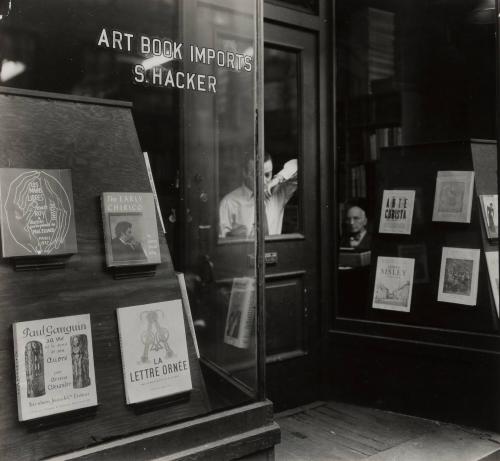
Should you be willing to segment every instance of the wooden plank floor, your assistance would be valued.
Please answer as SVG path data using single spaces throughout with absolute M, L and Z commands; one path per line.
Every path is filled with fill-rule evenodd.
M 359 460 L 382 461 L 476 461 L 500 449 L 500 435 L 419 418 L 336 402 L 318 402 L 313 404 L 277 414 L 275 418 L 282 430 L 282 440 L 280 445 L 276 446 L 276 461 L 355 461 Z

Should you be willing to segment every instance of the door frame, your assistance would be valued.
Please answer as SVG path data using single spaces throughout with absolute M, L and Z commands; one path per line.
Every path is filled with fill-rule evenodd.
M 335 60 L 334 21 L 335 1 L 318 0 L 317 12 L 305 12 L 273 2 L 264 2 L 264 22 L 278 24 L 294 30 L 305 30 L 316 35 L 317 49 L 317 108 L 318 172 L 317 177 L 319 182 L 317 186 L 319 219 L 318 226 L 319 254 L 324 256 L 319 258 L 319 308 L 318 319 L 320 328 L 321 346 L 319 363 L 327 363 L 328 349 L 328 334 L 333 316 L 334 293 L 336 292 L 334 272 L 336 265 L 336 257 L 334 251 L 334 245 L 337 234 L 335 223 L 337 218 L 335 209 L 336 185 L 334 179 L 336 174 L 335 135 Z M 321 366 L 320 398 L 327 396 L 330 385 L 327 379 L 328 371 L 327 366 Z M 264 289 L 262 290 L 262 315 L 265 319 Z M 263 261 L 263 253 L 258 261 Z

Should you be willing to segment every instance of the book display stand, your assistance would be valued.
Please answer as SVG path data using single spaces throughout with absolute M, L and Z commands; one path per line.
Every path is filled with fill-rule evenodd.
M 487 239 L 479 196 L 486 194 L 497 194 L 497 173 L 496 142 L 473 140 L 468 142 L 451 142 L 388 148 L 382 149 L 377 174 L 378 179 L 377 202 L 374 227 L 378 230 L 382 212 L 384 191 L 402 189 L 415 191 L 412 231 L 408 234 L 393 234 L 374 232 L 373 238 L 371 279 L 370 286 L 373 294 L 376 262 L 378 257 L 405 257 L 409 250 L 416 262 L 415 275 L 418 282 L 414 284 L 410 312 L 402 313 L 371 309 L 369 303 L 366 312 L 367 318 L 377 320 L 429 326 L 453 330 L 488 332 L 497 331 L 499 324 L 486 264 L 485 251 L 498 250 L 498 240 Z M 444 247 L 481 250 L 476 304 L 467 306 L 452 302 L 437 301 L 441 272 L 441 261 Z M 470 207 L 470 222 L 458 222 L 435 219 L 436 192 L 440 190 L 437 178 L 450 171 L 455 177 L 473 176 L 472 203 L 464 204 L 465 212 Z
M 181 293 L 164 235 L 157 220 L 161 262 L 145 275 L 136 267 L 114 274 L 106 268 L 104 238 L 100 199 L 102 192 L 152 192 L 132 116 L 130 103 L 8 89 L 1 89 L 0 94 L 0 168 L 71 169 L 78 252 L 65 257 L 65 265 L 49 264 L 54 270 L 34 270 L 46 267 L 28 259 L 16 262 L 14 271 L 9 259 L 0 259 L 1 288 L 0 315 L 2 329 L 0 353 L 0 375 L 3 379 L 0 394 L 4 406 L 0 420 L 0 452 L 5 459 L 29 460 L 69 454 L 87 459 L 101 459 L 107 456 L 138 460 L 169 455 L 174 459 L 177 452 L 191 447 L 196 454 L 199 446 L 217 456 L 227 445 L 217 442 L 220 438 L 237 435 L 264 425 L 263 437 L 236 437 L 247 442 L 237 452 L 242 456 L 258 449 L 264 450 L 275 445 L 278 431 L 272 424 L 272 413 L 269 402 L 258 402 L 242 409 L 206 416 L 212 409 L 185 314 L 184 319 L 192 389 L 180 399 L 176 396 L 133 405 L 126 405 L 116 309 L 182 299 Z M 22 423 L 18 421 L 16 402 L 16 382 L 11 324 L 40 319 L 90 314 L 97 395 L 97 406 Z M 249 416 L 236 423 L 235 419 L 241 412 Z M 155 323 L 157 329 L 163 328 L 165 319 Z M 216 423 L 219 429 L 216 435 L 213 429 Z

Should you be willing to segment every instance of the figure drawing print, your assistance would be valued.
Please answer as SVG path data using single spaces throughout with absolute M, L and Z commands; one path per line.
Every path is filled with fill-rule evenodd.
M 483 214 L 484 222 L 488 238 L 489 239 L 498 239 L 498 195 L 481 195 L 480 198 Z
M 479 267 L 480 250 L 472 249 L 443 247 L 439 282 L 438 297 L 438 301 L 468 305 L 472 306 L 476 304 Z
M 38 170 L 29 170 L 21 173 L 10 182 L 3 205 L 3 211 L 7 228 L 12 240 L 29 254 L 36 255 L 48 255 L 62 252 L 71 223 L 72 211 L 72 202 L 60 181 L 46 171 Z
M 469 259 L 464 259 L 446 258 L 445 269 L 443 292 L 449 294 L 466 296 L 470 296 L 472 285 L 472 280 L 473 260 Z
M 160 320 L 164 317 L 164 312 L 161 310 L 150 310 L 141 312 L 140 317 L 141 324 L 146 323 L 145 328 L 141 333 L 141 342 L 143 346 L 142 354 L 140 358 L 140 362 L 145 363 L 150 363 L 152 354 L 160 353 L 164 358 L 168 359 L 174 356 L 174 352 L 171 348 L 168 341 L 170 336 L 169 330 L 160 324 Z

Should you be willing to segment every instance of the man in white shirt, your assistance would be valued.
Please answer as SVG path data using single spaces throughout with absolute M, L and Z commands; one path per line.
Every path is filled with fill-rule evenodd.
M 248 238 L 253 236 L 255 232 L 254 175 L 254 161 L 252 157 L 246 159 L 243 171 L 243 181 L 242 185 L 229 193 L 221 200 L 219 211 L 219 237 L 231 237 Z M 264 161 L 264 177 L 265 219 L 263 224 L 265 233 L 269 235 L 281 234 L 285 206 L 293 195 L 297 188 L 297 160 L 293 159 L 287 162 L 279 173 L 273 177 L 273 164 L 270 155 L 266 154 Z

